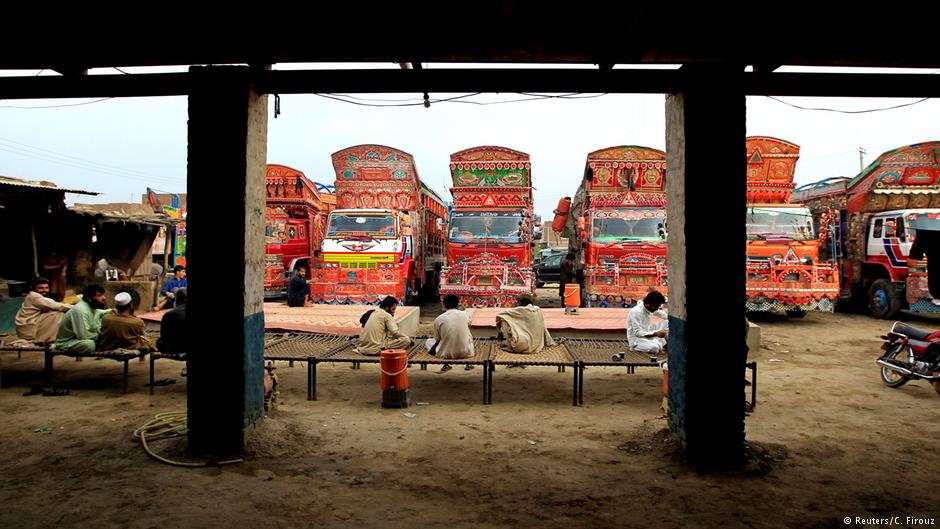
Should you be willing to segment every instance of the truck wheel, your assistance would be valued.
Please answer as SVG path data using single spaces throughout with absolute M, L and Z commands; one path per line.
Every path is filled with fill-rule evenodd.
M 807 311 L 800 309 L 792 309 L 787 311 L 786 310 L 786 315 L 790 318 L 797 318 L 797 319 L 806 317 Z
M 873 317 L 880 319 L 891 319 L 901 310 L 901 301 L 894 285 L 889 280 L 883 279 L 879 279 L 874 281 L 869 290 L 868 301 L 868 307 Z

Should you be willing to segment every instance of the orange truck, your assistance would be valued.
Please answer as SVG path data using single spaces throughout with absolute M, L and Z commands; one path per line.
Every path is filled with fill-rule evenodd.
M 268 164 L 266 178 L 265 242 L 266 246 L 264 288 L 265 298 L 285 296 L 290 273 L 302 266 L 309 269 L 317 264 L 327 215 L 335 206 L 335 197 L 307 178 L 303 172 L 283 165 Z
M 791 194 L 794 188 L 793 177 L 800 150 L 799 146 L 777 138 L 754 136 L 746 138 L 747 166 L 747 191 L 746 230 L 747 234 L 746 267 L 746 307 L 748 311 L 784 313 L 792 317 L 804 317 L 807 311 L 832 312 L 839 295 L 839 279 L 835 263 L 830 259 L 821 259 L 821 255 L 832 255 L 827 243 L 828 235 L 831 231 L 828 222 L 821 223 L 818 235 L 814 229 L 814 220 L 809 209 L 805 205 L 791 203 Z
M 499 146 L 479 146 L 451 154 L 450 170 L 454 185 L 451 189 L 454 202 L 448 225 L 447 252 L 447 266 L 442 270 L 439 291 L 440 295 L 455 294 L 460 296 L 462 305 L 470 307 L 511 307 L 517 304 L 516 298 L 521 294 L 534 294 L 535 288 L 532 266 L 532 218 L 533 210 L 530 157 L 526 153 Z
M 437 273 L 443 263 L 446 208 L 440 197 L 419 179 L 414 160 L 410 154 L 383 145 L 359 145 L 338 151 L 331 156 L 335 174 L 336 208 L 329 215 L 318 263 L 312 275 L 311 294 L 314 302 L 332 304 L 376 304 L 389 295 L 395 296 L 402 304 L 424 294 L 432 297 L 436 291 Z
M 577 263 L 584 271 L 584 303 L 590 307 L 632 307 L 654 289 L 668 296 L 668 279 L 666 259 L 666 204 L 665 181 L 667 167 L 665 153 L 657 149 L 635 146 L 617 146 L 588 153 L 583 179 L 571 203 L 570 212 L 565 212 L 563 206 L 557 211 L 553 229 L 564 225 L 563 233 L 568 238 L 570 250 L 577 255 Z

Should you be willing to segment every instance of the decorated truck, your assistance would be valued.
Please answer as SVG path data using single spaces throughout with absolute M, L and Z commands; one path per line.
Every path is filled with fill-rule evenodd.
M 830 216 L 836 224 L 835 254 L 841 262 L 839 269 L 842 287 L 840 299 L 866 305 L 873 316 L 886 319 L 893 318 L 902 308 L 917 313 L 940 313 L 940 308 L 928 288 L 926 261 L 908 259 L 918 231 L 940 231 L 940 142 L 926 142 L 898 148 L 884 153 L 854 178 L 837 177 L 800 187 L 793 193 L 794 199 L 806 204 L 822 223 Z
M 807 311 L 832 312 L 839 293 L 839 281 L 835 264 L 826 248 L 829 230 L 828 222 L 822 222 L 817 236 L 810 210 L 804 205 L 791 202 L 795 167 L 799 157 L 800 146 L 776 138 L 755 136 L 746 138 L 747 154 L 747 194 L 746 227 L 747 236 L 746 265 L 746 307 L 748 311 L 784 313 L 792 317 L 804 317 Z
M 584 271 L 584 305 L 591 307 L 632 307 L 654 289 L 668 296 L 668 279 L 666 257 L 666 204 L 665 181 L 667 167 L 665 153 L 659 150 L 640 146 L 618 146 L 588 153 L 583 179 L 567 214 L 561 208 L 556 213 L 556 226 L 564 225 L 564 236 L 568 238 L 569 248 L 577 257 L 577 263 Z
M 433 295 L 437 281 L 436 273 L 443 265 L 445 205 L 439 196 L 420 181 L 412 155 L 390 147 L 378 145 L 359 145 L 336 152 L 331 156 L 335 174 L 336 209 L 330 213 L 321 249 L 320 259 L 311 279 L 311 295 L 315 302 L 333 304 L 376 304 L 390 294 L 404 304 L 422 293 Z
M 327 216 L 335 205 L 335 197 L 322 191 L 322 187 L 309 180 L 301 171 L 283 165 L 269 164 L 267 168 L 265 188 L 266 193 L 265 230 L 266 253 L 265 260 L 264 292 L 266 298 L 285 295 L 290 273 L 302 266 L 308 269 L 317 264 Z
M 517 296 L 524 293 L 534 294 L 535 288 L 532 266 L 532 217 L 533 211 L 530 158 L 528 154 L 503 147 L 491 146 L 479 146 L 451 154 L 450 170 L 454 186 L 451 191 L 454 201 L 448 225 L 447 254 L 447 266 L 441 271 L 440 295 L 455 294 L 460 296 L 462 305 L 473 307 L 507 307 L 516 305 Z

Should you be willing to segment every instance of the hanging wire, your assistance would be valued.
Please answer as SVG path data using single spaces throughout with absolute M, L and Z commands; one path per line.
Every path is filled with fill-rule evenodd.
M 930 97 L 925 97 L 916 101 L 888 107 L 858 110 L 846 110 L 817 107 L 806 107 L 787 102 L 773 96 L 764 96 L 785 105 L 802 110 L 815 111 L 821 111 L 848 114 L 857 114 L 877 112 L 902 108 L 919 104 L 930 99 Z

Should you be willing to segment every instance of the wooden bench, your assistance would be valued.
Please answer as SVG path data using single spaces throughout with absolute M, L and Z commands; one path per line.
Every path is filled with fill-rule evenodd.
M 575 361 L 567 348 L 565 339 L 556 339 L 556 345 L 546 347 L 537 354 L 517 354 L 500 349 L 498 340 L 494 345 L 490 364 L 494 370 L 496 365 L 543 366 L 557 367 L 558 372 L 564 372 L 567 366 L 576 367 Z M 579 392 L 579 381 L 577 368 L 574 372 L 572 393 L 573 405 L 578 405 L 577 400 Z M 488 404 L 492 404 L 492 375 L 490 375 L 490 393 L 487 397 Z
M 428 365 L 443 365 L 447 364 L 458 365 L 479 365 L 483 367 L 483 404 L 490 404 L 491 393 L 490 389 L 492 380 L 492 361 L 493 348 L 496 342 L 493 338 L 473 338 L 474 348 L 474 356 L 470 358 L 458 359 L 446 359 L 430 355 L 425 345 L 427 337 L 415 337 L 415 344 L 408 351 L 408 364 L 417 364 L 421 370 L 426 370 Z
M 607 339 L 572 338 L 565 341 L 576 363 L 575 367 L 577 382 L 577 390 L 576 405 L 583 405 L 583 375 L 585 368 L 589 366 L 620 367 L 626 368 L 628 374 L 634 374 L 637 367 L 659 367 L 666 359 L 665 352 L 658 355 L 638 352 L 630 349 L 628 341 L 624 339 Z M 622 353 L 621 357 L 615 360 L 613 355 Z

